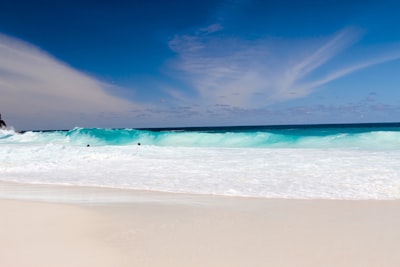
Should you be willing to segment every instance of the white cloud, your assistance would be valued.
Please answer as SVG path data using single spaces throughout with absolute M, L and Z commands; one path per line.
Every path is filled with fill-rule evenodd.
M 320 86 L 335 80 L 352 73 L 372 66 L 391 61 L 400 59 L 400 50 L 399 48 L 393 51 L 388 54 L 380 55 L 366 61 L 360 62 L 332 72 L 326 76 L 304 85 L 306 87 L 311 89 L 316 88 Z
M 78 122 L 78 117 L 84 117 L 85 121 L 79 123 L 95 125 L 100 113 L 104 114 L 116 112 L 126 112 L 138 106 L 131 102 L 110 94 L 112 86 L 76 70 L 51 56 L 45 52 L 25 42 L 0 34 L 0 108 L 4 118 L 11 116 L 22 124 L 28 121 L 35 121 L 43 127 L 50 125 L 54 127 L 74 127 Z M 26 127 L 33 127 L 28 122 Z
M 333 68 L 327 64 L 361 39 L 361 32 L 357 29 L 349 27 L 338 32 L 329 37 L 323 37 L 298 40 L 286 40 L 275 38 L 262 38 L 255 40 L 247 40 L 236 37 L 227 37 L 220 33 L 222 26 L 209 26 L 210 29 L 219 29 L 215 31 L 209 30 L 199 31 L 192 35 L 176 35 L 169 43 L 171 49 L 177 53 L 177 57 L 171 62 L 172 67 L 180 71 L 179 75 L 193 90 L 198 103 L 209 104 L 221 104 L 241 108 L 260 108 L 275 103 L 307 96 L 312 93 L 322 85 L 340 78 L 353 72 L 378 64 L 397 59 L 399 55 L 398 49 L 385 56 L 371 56 L 363 62 L 356 62 L 351 64 L 342 62 L 342 67 Z M 187 99 L 194 98 L 188 95 Z M 323 69 L 325 74 L 321 74 Z
M 259 69 L 264 67 L 260 64 L 263 59 L 267 61 L 269 54 L 269 49 L 261 42 L 244 42 L 240 40 L 232 39 L 223 39 L 209 35 L 199 36 L 185 36 L 177 36 L 170 42 L 170 46 L 174 51 L 178 53 L 178 59 L 173 63 L 176 68 L 184 72 L 183 77 L 187 77 L 186 81 L 195 89 L 205 103 L 216 103 L 223 104 L 227 103 L 240 106 L 251 94 L 260 90 L 260 76 Z

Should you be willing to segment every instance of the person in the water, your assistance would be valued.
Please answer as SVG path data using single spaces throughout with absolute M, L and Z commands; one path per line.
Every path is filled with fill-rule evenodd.
M 7 126 L 4 120 L 1 119 L 1 113 L 0 115 L 0 128 L 4 128 L 7 127 Z

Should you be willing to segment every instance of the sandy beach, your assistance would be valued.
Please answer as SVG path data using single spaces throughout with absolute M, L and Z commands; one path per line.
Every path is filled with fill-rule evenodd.
M 111 195 L 133 195 L 130 201 L 86 203 L 53 203 L 38 201 L 0 199 L 0 210 L 2 217 L 0 221 L 0 266 L 14 267 L 51 266 L 108 266 L 274 266 L 381 266 L 400 266 L 400 255 L 397 250 L 400 243 L 400 212 L 400 201 L 353 201 L 260 199 L 170 194 L 116 190 Z

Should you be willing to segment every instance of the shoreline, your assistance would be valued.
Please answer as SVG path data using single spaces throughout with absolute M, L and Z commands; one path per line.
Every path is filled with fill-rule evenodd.
M 56 184 L 28 183 L 9 181 L 0 181 L 0 200 L 21 200 L 45 202 L 52 203 L 75 204 L 93 204 L 122 203 L 127 203 L 139 201 L 165 201 L 172 200 L 180 202 L 186 202 L 190 199 L 198 200 L 201 199 L 216 199 L 220 198 L 231 199 L 267 200 L 304 201 L 342 201 L 346 202 L 371 201 L 400 201 L 400 199 L 390 198 L 379 199 L 373 198 L 345 198 L 341 199 L 333 198 L 290 198 L 232 195 L 225 195 L 201 193 L 179 192 L 174 192 L 151 190 L 100 186 L 82 185 Z
M 400 265 L 400 255 L 398 255 L 400 214 L 400 200 L 303 200 L 244 198 L 162 193 L 137 191 L 109 190 L 97 190 L 80 188 L 80 193 L 89 198 L 97 195 L 101 201 L 71 202 L 67 203 L 29 200 L 7 200 L 0 197 L 0 212 L 5 219 L 0 221 L 0 248 L 4 256 L 0 257 L 0 265 L 9 267 L 40 266 L 96 266 L 100 267 L 113 266 L 125 267 L 132 266 L 237 266 L 347 266 L 351 267 L 378 266 L 392 267 Z M 119 201 L 107 202 L 108 192 Z M 59 194 L 62 200 L 62 194 L 49 188 L 47 193 Z

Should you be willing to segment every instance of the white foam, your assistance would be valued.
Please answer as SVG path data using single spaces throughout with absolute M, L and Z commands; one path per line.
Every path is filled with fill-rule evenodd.
M 231 195 L 277 198 L 366 199 L 400 199 L 400 152 L 396 150 L 380 151 L 349 149 L 309 149 L 299 148 L 295 149 L 275 148 L 194 148 L 188 147 L 128 146 L 99 146 L 87 147 L 60 143 L 38 144 L 28 142 L 23 144 L 2 144 L 0 156 L 0 180 L 39 184 L 79 185 L 137 189 L 204 194 Z

